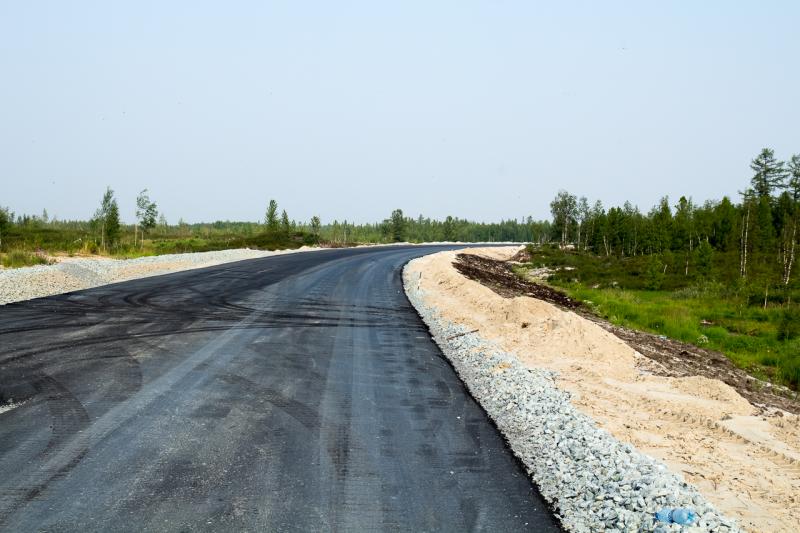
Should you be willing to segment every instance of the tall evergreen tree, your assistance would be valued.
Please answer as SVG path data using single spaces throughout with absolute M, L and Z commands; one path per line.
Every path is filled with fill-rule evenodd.
M 268 205 L 265 217 L 265 224 L 268 232 L 273 233 L 277 233 L 279 227 L 278 210 L 278 206 L 277 202 L 273 199 L 271 199 Z
M 455 241 L 455 226 L 454 221 L 452 216 L 447 216 L 443 224 L 443 241 Z
M 291 226 L 289 218 L 286 210 L 283 210 L 281 216 L 281 223 L 280 221 L 281 232 L 286 236 L 288 236 L 291 230 Z
M 2 240 L 5 232 L 10 225 L 12 220 L 12 218 L 8 209 L 4 207 L 0 207 L 0 251 L 2 248 Z
M 315 215 L 316 216 L 312 216 L 310 223 L 312 233 L 314 236 L 316 241 L 319 242 L 321 222 L 319 217 Z
M 756 194 L 760 198 L 770 198 L 774 189 L 783 187 L 786 174 L 783 162 L 776 160 L 773 149 L 764 148 L 758 156 L 751 161 L 750 167 L 755 174 L 751 180 L 752 187 Z
M 737 214 L 736 209 L 728 197 L 726 195 L 714 208 L 712 227 L 712 241 L 715 246 L 722 251 L 734 250 L 736 246 L 736 239 L 735 228 L 737 224 L 736 219 Z
M 395 209 L 391 215 L 391 231 L 393 242 L 402 242 L 407 240 L 406 232 L 406 221 L 404 217 L 402 209 Z
M 794 201 L 796 202 L 800 201 L 800 154 L 794 154 L 788 162 L 787 168 L 789 175 L 788 184 L 787 182 L 788 189 Z

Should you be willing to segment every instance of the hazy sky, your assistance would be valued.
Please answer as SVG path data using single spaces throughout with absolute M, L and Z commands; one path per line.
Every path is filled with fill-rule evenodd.
M 647 210 L 661 195 L 691 195 L 698 201 L 736 193 L 749 179 L 748 161 L 765 145 L 783 159 L 800 150 L 800 1 L 552 2 L 516 1 L 154 2 L 25 1 L 0 2 L 0 203 L 18 212 L 39 213 L 44 208 L 61 218 L 89 218 L 108 184 L 117 192 L 124 220 L 132 221 L 136 193 L 147 186 L 170 222 L 224 219 L 261 220 L 269 198 L 275 197 L 294 219 L 380 220 L 397 206 L 410 215 L 457 216 L 486 221 L 524 216 L 549 217 L 549 201 L 560 187 L 614 205 L 629 199 Z

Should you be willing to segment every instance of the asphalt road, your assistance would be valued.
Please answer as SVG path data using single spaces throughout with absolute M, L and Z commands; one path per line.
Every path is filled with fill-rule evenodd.
M 486 415 L 470 397 L 403 294 L 400 272 L 404 262 L 432 250 L 418 247 L 389 247 L 377 249 L 331 250 L 258 259 L 144 279 L 0 307 L 0 402 L 27 400 L 22 406 L 0 414 L 0 529 L 10 531 L 302 531 L 435 530 L 558 531 L 552 516 Z

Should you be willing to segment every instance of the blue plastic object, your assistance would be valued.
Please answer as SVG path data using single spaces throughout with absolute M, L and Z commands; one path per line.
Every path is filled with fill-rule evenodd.
M 655 516 L 657 521 L 669 523 L 674 523 L 682 525 L 686 525 L 694 523 L 697 519 L 697 515 L 693 510 L 685 508 L 680 508 L 670 509 L 666 508 L 656 512 Z

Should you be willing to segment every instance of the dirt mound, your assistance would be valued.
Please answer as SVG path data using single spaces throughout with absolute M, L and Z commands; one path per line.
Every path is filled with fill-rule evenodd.
M 486 285 L 502 296 L 509 298 L 520 296 L 530 296 L 569 309 L 576 309 L 581 307 L 580 303 L 573 300 L 560 291 L 553 290 L 547 286 L 528 281 L 522 279 L 514 273 L 506 262 L 469 253 L 461 253 L 456 256 L 455 268 L 466 277 Z

